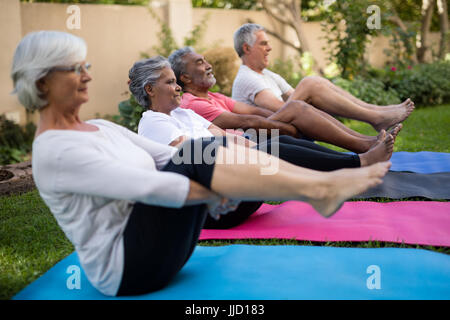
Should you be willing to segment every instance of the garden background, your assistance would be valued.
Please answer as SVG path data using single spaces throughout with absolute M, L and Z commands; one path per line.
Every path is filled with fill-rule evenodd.
M 179 0 L 157 1 L 138 0 L 68 1 L 34 1 L 0 0 L 0 26 L 4 31 L 0 36 L 2 47 L 0 54 L 0 166 L 31 160 L 31 146 L 38 114 L 27 113 L 14 96 L 10 95 L 12 84 L 9 75 L 14 50 L 21 38 L 28 32 L 45 29 L 66 31 L 83 37 L 88 45 L 88 60 L 93 66 L 91 73 L 94 79 L 90 84 L 90 102 L 83 107 L 81 114 L 83 120 L 98 117 L 109 119 L 135 130 L 142 110 L 130 95 L 127 86 L 129 68 L 136 60 L 157 54 L 166 56 L 176 48 L 190 44 L 213 65 L 217 83 L 214 89 L 230 95 L 231 85 L 240 61 L 232 48 L 232 34 L 241 24 L 251 21 L 267 27 L 273 49 L 270 69 L 282 75 L 294 86 L 306 75 L 320 74 L 365 101 L 381 105 L 397 103 L 410 97 L 416 104 L 416 110 L 406 122 L 396 142 L 395 151 L 427 151 L 450 152 L 450 63 L 447 1 L 441 0 L 372 1 L 364 0 L 349 1 L 247 0 Z M 0 299 L 8 299 L 70 253 L 73 249 L 35 189 L 26 193 L 0 195 Z M 280 240 L 239 241 L 269 245 L 286 244 L 373 247 L 405 247 L 401 244 L 372 242 L 366 243 L 316 243 Z M 340 119 L 350 127 L 365 134 L 376 134 L 370 126 L 359 122 Z M 202 241 L 200 245 L 224 245 L 231 241 Z M 449 248 L 429 247 L 425 248 L 449 254 Z M 4 167 L 0 169 L 0 185 L 9 176 L 2 174 Z M 390 201 L 384 198 L 375 201 Z

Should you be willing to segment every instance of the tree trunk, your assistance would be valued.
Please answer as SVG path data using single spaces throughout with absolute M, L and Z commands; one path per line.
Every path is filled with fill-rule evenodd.
M 389 19 L 392 23 L 396 24 L 402 31 L 402 32 L 406 33 L 408 32 L 408 28 L 405 24 L 401 19 L 398 14 L 393 4 L 389 2 L 388 3 L 389 7 L 388 7 L 392 14 Z M 413 64 L 417 64 L 417 54 L 413 54 L 411 58 L 413 63 Z M 405 47 L 406 45 L 405 41 L 404 40 L 403 43 Z M 410 40 L 405 40 L 408 41 Z
M 438 6 L 438 10 L 440 21 L 440 37 L 439 55 L 439 59 L 444 59 L 446 54 L 448 51 L 448 31 L 449 33 L 448 10 L 447 1 L 445 0 L 437 0 Z
M 420 46 L 417 50 L 417 59 L 419 63 L 425 62 L 425 56 L 429 48 L 428 40 L 430 31 L 431 20 L 435 6 L 436 0 L 423 0 L 422 11 L 422 19 L 420 35 Z
M 310 50 L 304 30 L 304 22 L 301 16 L 301 0 L 278 0 L 274 2 L 265 0 L 259 0 L 265 12 L 281 24 L 294 30 L 299 42 L 299 47 L 275 32 L 266 29 L 266 32 L 280 40 L 284 44 L 296 49 L 300 55 Z M 312 56 L 313 62 L 313 70 L 323 76 L 323 70 L 319 67 L 316 59 Z M 277 11 L 277 9 L 282 11 Z

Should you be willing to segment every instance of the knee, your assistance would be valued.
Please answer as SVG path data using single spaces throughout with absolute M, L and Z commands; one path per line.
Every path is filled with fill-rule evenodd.
M 307 76 L 300 81 L 299 86 L 306 90 L 312 91 L 316 92 L 321 89 L 323 85 L 323 81 L 321 77 L 317 76 Z
M 298 115 L 300 113 L 308 112 L 311 108 L 312 106 L 305 102 L 306 101 L 298 100 L 295 100 L 288 102 L 287 107 L 288 108 L 292 111 L 294 115 Z

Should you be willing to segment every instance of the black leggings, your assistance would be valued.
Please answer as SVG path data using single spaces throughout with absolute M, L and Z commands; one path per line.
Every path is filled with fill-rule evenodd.
M 196 205 L 179 208 L 172 208 L 149 205 L 141 203 L 135 203 L 126 226 L 123 237 L 124 245 L 124 268 L 120 287 L 117 296 L 143 294 L 161 289 L 168 284 L 189 259 L 197 243 L 201 230 L 205 224 L 214 224 L 220 228 L 228 228 L 240 224 L 259 208 L 263 202 L 242 202 L 236 210 L 223 216 L 217 221 L 209 216 L 206 205 Z M 178 164 L 175 155 L 161 171 L 179 173 L 210 189 L 215 163 L 208 164 L 204 161 L 196 165 L 193 152 L 189 163 Z M 215 143 L 215 149 L 212 153 L 214 160 L 218 145 L 226 145 L 226 140 L 220 141 L 201 141 L 200 146 L 204 151 L 211 143 Z M 199 146 L 193 139 L 185 143 L 193 148 Z M 183 148 L 178 153 L 182 158 Z
M 360 167 L 360 159 L 358 155 L 354 154 L 348 154 L 335 151 L 316 144 L 311 141 L 299 139 L 283 135 L 259 144 L 255 147 L 259 150 L 269 153 L 275 148 L 278 148 L 279 154 L 279 158 L 295 165 L 319 171 L 331 171 L 343 168 L 351 168 Z M 249 218 L 264 202 L 243 202 L 236 211 L 231 212 L 217 220 L 215 220 L 208 216 L 205 222 L 204 229 L 227 229 L 239 225 Z M 222 140 L 216 137 L 215 139 Z
M 277 139 L 268 140 L 267 143 L 261 143 L 257 145 L 257 149 L 270 153 L 275 145 L 277 144 L 279 149 L 279 158 L 298 166 L 320 171 L 331 171 L 344 168 L 353 168 L 360 167 L 360 159 L 358 155 L 354 154 L 348 154 L 332 150 L 307 140 L 294 138 L 286 135 L 282 135 Z
M 124 240 L 124 268 L 121 283 L 117 295 L 134 295 L 146 293 L 158 290 L 167 285 L 189 259 L 197 243 L 202 228 L 216 228 L 220 229 L 233 227 L 243 222 L 261 206 L 263 202 L 242 202 L 236 210 L 223 216 L 218 220 L 214 220 L 208 215 L 206 205 L 186 206 L 178 209 L 135 203 L 123 235 Z M 332 170 L 344 167 L 359 167 L 359 157 L 355 155 L 347 155 L 324 148 L 308 141 L 293 138 L 286 136 L 280 136 L 278 142 L 274 139 L 267 142 L 267 147 L 264 151 L 270 152 L 275 144 L 279 144 L 279 157 L 294 164 L 318 170 Z M 210 189 L 211 182 L 214 169 L 214 161 L 211 165 L 204 162 L 196 164 L 192 157 L 190 164 L 177 164 L 172 159 L 161 171 L 180 173 Z M 203 149 L 210 145 L 216 139 L 206 140 L 201 143 Z M 216 144 L 216 148 L 220 145 L 226 145 L 226 138 Z M 194 139 L 184 144 L 194 146 Z M 338 165 L 332 165 L 332 161 L 339 161 Z M 260 144 L 257 148 L 264 149 L 264 144 Z M 178 154 L 184 153 L 182 147 Z

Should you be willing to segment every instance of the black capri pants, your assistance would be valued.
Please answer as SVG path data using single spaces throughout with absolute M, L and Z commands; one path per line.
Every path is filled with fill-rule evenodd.
M 206 205 L 186 206 L 178 209 L 135 203 L 124 233 L 124 242 L 125 260 L 121 284 L 117 295 L 136 295 L 158 290 L 167 285 L 189 259 L 197 243 L 202 228 L 209 229 L 224 229 L 233 227 L 242 223 L 262 205 L 262 202 L 242 202 L 235 211 L 222 216 L 219 220 L 215 220 L 208 215 Z M 357 155 L 340 153 L 315 144 L 307 140 L 297 139 L 287 136 L 281 136 L 258 145 L 256 148 L 269 153 L 276 144 L 279 151 L 279 158 L 299 166 L 322 171 L 329 171 L 342 168 L 359 167 L 360 161 Z M 196 165 L 193 152 L 190 164 L 182 163 L 177 165 L 173 159 L 160 171 L 179 173 L 193 180 L 210 189 L 214 166 L 214 161 L 209 164 L 203 161 Z M 200 144 L 203 150 L 215 142 L 215 149 L 211 154 L 214 158 L 218 145 L 226 146 L 226 137 L 213 137 L 209 139 L 203 139 Z M 190 140 L 182 146 L 189 146 L 194 151 L 196 140 Z M 182 156 L 185 148 L 181 147 L 178 155 Z
M 206 221 L 222 228 L 236 225 L 242 222 L 258 209 L 262 202 L 242 202 L 235 211 L 223 216 L 217 221 L 208 215 L 206 205 L 196 205 L 179 208 L 172 208 L 149 205 L 141 203 L 135 203 L 124 232 L 124 268 L 121 283 L 117 294 L 118 296 L 142 294 L 158 290 L 166 286 L 181 269 L 190 257 L 197 243 L 201 231 Z M 193 180 L 210 189 L 214 167 L 214 163 L 210 164 L 205 163 L 195 164 L 192 153 L 191 164 L 182 163 L 177 165 L 173 159 L 160 171 L 179 173 Z M 221 143 L 226 147 L 226 140 L 218 141 L 206 139 L 200 143 L 203 150 L 212 143 L 216 144 L 212 154 L 214 158 L 218 147 Z M 193 149 L 195 140 L 190 140 L 184 145 L 190 144 Z M 178 154 L 183 155 L 183 147 Z

